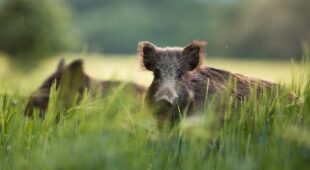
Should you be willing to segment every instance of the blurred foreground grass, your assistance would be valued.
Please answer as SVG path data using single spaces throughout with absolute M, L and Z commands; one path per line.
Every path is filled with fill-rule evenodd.
M 225 113 L 229 118 L 222 127 L 216 117 L 220 114 L 209 108 L 204 111 L 201 124 L 193 124 L 190 120 L 182 119 L 180 125 L 172 129 L 158 131 L 156 124 L 148 109 L 134 96 L 127 95 L 120 87 L 104 99 L 91 100 L 88 94 L 85 94 L 80 104 L 75 105 L 66 112 L 57 107 L 57 92 L 52 90 L 47 116 L 43 121 L 36 116 L 32 119 L 24 117 L 22 113 L 26 103 L 24 94 L 28 94 L 42 82 L 56 67 L 57 59 L 44 62 L 34 73 L 27 74 L 17 73 L 5 66 L 5 59 L 1 63 L 1 87 L 3 92 L 7 89 L 11 95 L 0 95 L 0 169 L 97 169 L 144 169 L 227 169 L 231 170 L 254 169 L 310 169 L 310 85 L 309 68 L 305 65 L 299 65 L 295 66 L 297 70 L 291 75 L 290 64 L 285 62 L 239 61 L 220 59 L 209 59 L 207 64 L 267 79 L 285 81 L 289 91 L 294 91 L 304 101 L 304 105 L 288 104 L 284 93 L 279 91 L 276 95 L 271 97 L 265 94 L 262 100 L 258 101 L 254 98 L 251 98 L 236 110 L 227 109 Z M 114 78 L 135 80 L 146 84 L 150 83 L 151 75 L 146 73 L 140 73 L 135 58 L 129 59 L 122 58 L 112 59 L 102 59 L 95 57 L 90 57 L 85 60 L 86 71 L 91 75 L 98 78 Z

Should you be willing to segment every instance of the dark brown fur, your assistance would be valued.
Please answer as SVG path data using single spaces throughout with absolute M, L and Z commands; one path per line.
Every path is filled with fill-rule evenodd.
M 250 93 L 250 89 L 254 89 L 258 97 L 264 90 L 273 90 L 278 84 L 262 80 L 248 77 L 238 74 L 234 74 L 224 70 L 208 67 L 202 67 L 202 61 L 205 56 L 205 48 L 206 42 L 202 41 L 194 41 L 184 48 L 176 47 L 172 47 L 160 48 L 149 42 L 140 42 L 138 46 L 138 54 L 142 61 L 143 67 L 154 73 L 154 79 L 146 95 L 146 102 L 155 107 L 157 117 L 160 120 L 168 118 L 176 121 L 179 117 L 179 112 L 182 112 L 188 109 L 188 114 L 192 114 L 196 110 L 202 109 L 206 101 L 216 96 L 224 94 L 224 92 L 228 92 L 228 96 L 238 103 L 248 97 Z
M 26 107 L 25 115 L 32 116 L 34 109 L 38 109 L 40 112 L 40 117 L 44 117 L 46 111 L 48 106 L 50 95 L 50 91 L 54 82 L 56 87 L 59 92 L 58 100 L 61 102 L 64 107 L 69 108 L 72 104 L 75 94 L 77 94 L 81 97 L 84 92 L 92 86 L 96 86 L 101 88 L 102 97 L 105 97 L 111 89 L 116 88 L 121 85 L 125 83 L 127 88 L 133 89 L 133 92 L 141 98 L 146 90 L 143 86 L 134 83 L 128 82 L 128 83 L 120 81 L 102 81 L 94 79 L 90 77 L 84 72 L 83 67 L 83 62 L 80 60 L 76 60 L 69 64 L 65 66 L 63 60 L 61 60 L 55 72 L 45 80 L 41 86 L 31 94 L 30 98 Z

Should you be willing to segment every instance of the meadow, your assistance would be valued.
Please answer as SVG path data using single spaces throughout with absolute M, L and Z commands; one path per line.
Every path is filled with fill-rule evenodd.
M 0 56 L 0 76 L 2 81 L 2 85 L 6 88 L 1 88 L 0 92 L 4 93 L 4 90 L 14 91 L 19 90 L 19 92 L 28 94 L 36 88 L 55 70 L 60 59 L 65 58 L 67 63 L 75 59 L 84 59 L 84 66 L 86 73 L 95 78 L 100 79 L 114 79 L 118 80 L 133 81 L 148 86 L 152 80 L 152 73 L 146 71 L 141 68 L 139 59 L 134 55 L 129 56 L 119 55 L 108 55 L 94 54 L 90 55 L 76 54 L 64 54 L 58 57 L 43 60 L 37 67 L 26 74 L 25 73 L 10 67 L 10 62 L 4 55 Z M 284 83 L 287 84 L 291 82 L 296 76 L 295 72 L 299 72 L 303 69 L 293 61 L 287 60 L 279 60 L 247 59 L 234 59 L 222 57 L 207 57 L 204 64 L 211 67 L 221 68 L 236 73 L 238 73 L 271 81 Z
M 310 71 L 308 62 L 249 60 L 243 60 L 214 57 L 207 58 L 204 64 L 243 74 L 281 83 L 285 90 L 279 91 L 273 96 L 264 95 L 263 99 L 258 101 L 252 96 L 237 109 L 225 112 L 226 120 L 222 126 L 217 120 L 218 114 L 211 107 L 205 108 L 201 124 L 196 124 L 185 118 L 175 127 L 158 130 L 156 122 L 143 102 L 134 96 L 129 95 L 120 87 L 116 89 L 106 98 L 93 100 L 88 93 L 84 94 L 82 101 L 65 112 L 57 105 L 57 91 L 53 87 L 47 117 L 43 120 L 38 117 L 28 118 L 22 114 L 27 101 L 27 96 L 42 83 L 45 78 L 55 70 L 59 58 L 48 59 L 39 64 L 38 68 L 26 73 L 21 72 L 10 67 L 9 62 L 5 57 L 0 57 L 0 169 L 127 169 L 227 169 L 231 170 L 254 169 L 310 169 Z M 68 62 L 76 58 L 83 58 L 86 72 L 91 76 L 100 79 L 116 79 L 134 81 L 148 86 L 152 79 L 152 74 L 141 69 L 138 60 L 134 55 L 129 57 L 121 56 L 79 55 L 63 54 Z M 302 104 L 288 101 L 285 96 L 287 92 L 293 92 L 299 97 Z

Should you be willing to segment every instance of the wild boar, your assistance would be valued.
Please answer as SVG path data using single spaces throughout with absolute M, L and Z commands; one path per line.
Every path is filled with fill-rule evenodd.
M 147 103 L 155 108 L 157 117 L 159 121 L 170 120 L 173 122 L 180 118 L 180 113 L 187 111 L 187 115 L 190 115 L 196 111 L 202 109 L 206 101 L 220 94 L 228 91 L 230 96 L 237 102 L 244 100 L 250 93 L 250 89 L 255 89 L 258 95 L 265 89 L 272 89 L 278 84 L 262 80 L 248 77 L 238 74 L 234 74 L 228 71 L 223 70 L 210 67 L 203 66 L 203 61 L 205 57 L 205 47 L 207 43 L 204 41 L 195 41 L 183 48 L 181 47 L 169 47 L 161 48 L 147 41 L 138 43 L 138 55 L 141 59 L 141 64 L 145 69 L 153 72 L 154 77 L 145 97 Z M 233 85 L 230 85 L 229 81 L 233 81 Z
M 59 63 L 57 68 L 55 72 L 45 80 L 41 86 L 31 94 L 30 98 L 28 102 L 24 114 L 31 117 L 35 108 L 39 110 L 40 117 L 44 117 L 49 103 L 51 87 L 55 82 L 56 89 L 59 93 L 58 99 L 59 103 L 61 103 L 63 107 L 68 108 L 73 105 L 75 95 L 78 94 L 79 98 L 82 96 L 86 89 L 95 86 L 100 88 L 102 97 L 105 97 L 112 89 L 117 87 L 123 84 L 128 88 L 134 92 L 138 97 L 142 97 L 142 96 L 146 90 L 145 87 L 131 82 L 113 81 L 103 81 L 92 78 L 85 73 L 83 68 L 83 64 L 82 60 L 74 60 L 69 65 L 65 65 L 63 58 Z

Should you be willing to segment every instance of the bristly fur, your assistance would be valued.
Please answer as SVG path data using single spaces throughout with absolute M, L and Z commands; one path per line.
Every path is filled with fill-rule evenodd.
M 204 60 L 206 55 L 205 48 L 205 47 L 208 43 L 206 41 L 198 40 L 193 40 L 191 44 L 189 44 L 185 47 L 169 47 L 171 46 L 163 47 L 159 47 L 148 41 L 142 41 L 138 43 L 137 54 L 139 62 L 140 68 L 143 70 L 147 70 L 144 64 L 143 59 L 143 54 L 144 56 L 143 50 L 146 46 L 153 47 L 157 52 L 172 51 L 178 51 L 182 52 L 186 47 L 192 46 L 199 47 L 200 54 L 199 61 L 197 68 L 198 68 L 204 64 Z
M 159 48 L 149 42 L 143 42 L 139 43 L 138 54 L 141 59 L 145 59 L 144 49 L 146 45 L 150 45 L 156 50 L 156 54 L 152 55 L 155 61 L 149 61 L 150 59 L 149 52 L 147 56 L 148 68 L 156 68 L 154 69 L 147 69 L 154 73 L 154 78 L 146 94 L 146 102 L 155 108 L 155 114 L 159 121 L 163 119 L 167 119 L 173 122 L 180 117 L 179 111 L 183 112 L 185 108 L 188 112 L 187 115 L 190 115 L 203 108 L 207 99 L 211 99 L 228 91 L 228 97 L 235 103 L 239 103 L 248 97 L 252 89 L 255 90 L 258 97 L 266 90 L 273 91 L 278 85 L 274 83 L 248 77 L 223 70 L 209 67 L 202 67 L 206 52 L 205 51 L 206 42 L 195 40 L 184 48 L 178 47 L 173 47 Z M 222 102 L 219 98 L 217 102 Z
M 75 60 L 68 65 L 64 65 L 64 59 L 61 59 L 57 67 L 57 69 L 52 75 L 47 78 L 39 88 L 32 93 L 26 107 L 24 114 L 27 116 L 32 116 L 35 107 L 40 111 L 40 117 L 44 118 L 48 105 L 49 101 L 51 87 L 53 83 L 56 83 L 56 89 L 59 90 L 60 96 L 62 98 L 58 98 L 58 101 L 66 107 L 69 108 L 72 101 L 70 101 L 77 93 L 81 97 L 85 90 L 90 88 L 90 86 L 99 87 L 103 98 L 112 90 L 110 89 L 116 88 L 122 84 L 126 84 L 125 87 L 141 97 L 144 93 L 146 91 L 145 87 L 131 82 L 127 83 L 119 81 L 103 81 L 92 78 L 85 73 L 83 67 L 83 60 Z M 58 89 L 61 84 L 62 82 L 62 88 Z M 63 87 L 64 83 L 66 85 Z

